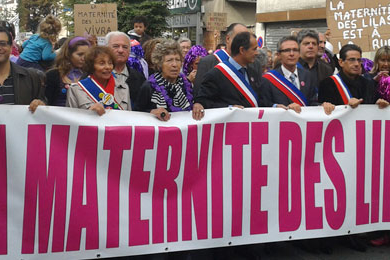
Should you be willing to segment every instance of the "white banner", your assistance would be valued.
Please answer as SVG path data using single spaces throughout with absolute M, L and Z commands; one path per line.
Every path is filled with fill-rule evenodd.
M 303 108 L 301 114 L 276 108 L 226 109 L 207 110 L 203 121 L 193 121 L 190 111 L 173 113 L 169 122 L 161 122 L 148 113 L 111 111 L 100 117 L 93 112 L 67 108 L 41 107 L 32 115 L 25 106 L 11 106 L 1 105 L 0 110 L 0 259 L 74 259 L 133 255 L 320 237 L 344 235 L 390 228 L 390 109 L 379 110 L 375 105 L 361 105 L 356 110 L 341 105 L 329 116 L 325 115 L 321 107 Z

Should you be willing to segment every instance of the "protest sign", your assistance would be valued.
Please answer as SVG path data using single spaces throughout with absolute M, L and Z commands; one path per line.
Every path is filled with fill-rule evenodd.
M 112 31 L 117 31 L 117 4 L 112 4 L 105 3 L 103 4 L 74 4 L 74 13 L 75 35 L 82 36 L 86 33 L 90 35 L 102 36 L 103 37 L 107 34 Z
M 331 42 L 333 46 L 336 54 L 342 46 L 348 43 L 353 43 L 361 47 L 363 51 L 375 51 L 381 47 L 386 45 L 390 45 L 390 0 L 327 0 L 327 23 L 332 35 Z

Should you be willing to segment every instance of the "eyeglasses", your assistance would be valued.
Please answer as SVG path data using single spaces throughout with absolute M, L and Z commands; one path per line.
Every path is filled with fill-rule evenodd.
M 282 49 L 278 51 L 281 53 L 288 53 L 295 52 L 299 52 L 299 49 L 295 48 L 288 48 L 286 49 Z
M 362 61 L 362 59 L 360 58 L 349 58 L 345 60 L 351 63 L 355 63 L 356 62 L 361 63 Z
M 0 41 L 0 47 L 2 48 L 10 46 L 8 45 L 10 44 L 6 41 Z

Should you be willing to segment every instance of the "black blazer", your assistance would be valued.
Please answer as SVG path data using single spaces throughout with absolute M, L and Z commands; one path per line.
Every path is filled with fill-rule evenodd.
M 126 64 L 129 73 L 129 77 L 127 78 L 126 83 L 129 87 L 131 104 L 133 110 L 135 110 L 135 105 L 134 105 L 138 98 L 138 97 L 141 87 L 145 81 L 145 79 L 144 75 L 135 70 L 131 68 Z
M 261 92 L 261 104 L 264 106 L 272 106 L 275 104 L 282 104 L 286 106 L 293 103 L 286 95 L 275 86 L 267 79 L 263 77 L 261 83 L 260 94 Z M 315 80 L 312 77 L 309 72 L 302 68 L 298 68 L 298 75 L 299 81 L 301 85 L 300 90 L 305 97 L 309 105 L 316 105 L 318 104 L 317 100 L 317 96 L 315 84 Z M 276 69 L 280 74 L 284 75 L 280 66 Z
M 195 97 L 195 102 L 202 104 L 204 108 L 215 108 L 226 107 L 230 105 L 241 105 L 245 107 L 251 107 L 250 103 L 246 99 L 220 70 L 216 68 L 212 68 L 204 77 L 203 81 L 198 92 Z M 252 68 L 248 67 L 247 70 L 248 78 L 252 87 L 259 97 L 259 86 L 260 82 L 256 72 Z
M 215 56 L 213 55 L 207 55 L 209 56 L 202 57 L 199 62 L 197 71 L 194 83 L 193 92 L 195 97 L 197 95 L 206 74 L 214 68 L 219 62 Z M 254 77 L 258 79 L 256 81 L 260 82 L 261 81 L 262 73 L 262 67 L 257 58 L 254 63 L 248 64 L 248 70 L 249 68 L 252 70 L 253 76 Z

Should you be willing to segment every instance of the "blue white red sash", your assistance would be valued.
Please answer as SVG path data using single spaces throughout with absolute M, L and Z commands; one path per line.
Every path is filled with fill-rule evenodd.
M 263 75 L 263 77 L 267 79 L 276 87 L 288 97 L 291 101 L 300 105 L 301 106 L 305 106 L 309 105 L 305 97 L 301 91 L 292 83 L 282 75 L 282 74 L 275 70 L 272 70 Z
M 245 78 L 243 74 L 236 69 L 230 62 L 226 61 L 224 62 L 219 64 L 214 67 L 218 69 L 219 69 L 229 80 L 244 97 L 250 104 L 253 107 L 258 107 L 258 96 L 249 83 Z
M 97 82 L 90 77 L 88 77 L 84 79 L 79 81 L 78 84 L 85 93 L 96 103 L 101 103 L 104 107 L 105 108 L 109 108 L 113 109 L 124 110 L 123 109 L 115 99 L 113 95 L 109 93 L 106 92 Z
M 219 62 L 224 62 L 229 60 L 230 56 L 224 49 L 221 49 L 219 50 L 215 52 L 214 51 L 214 56 L 216 57 Z
M 330 76 L 334 82 L 341 97 L 345 105 L 347 105 L 352 97 L 352 96 L 348 88 L 339 75 L 338 73 L 337 75 Z

